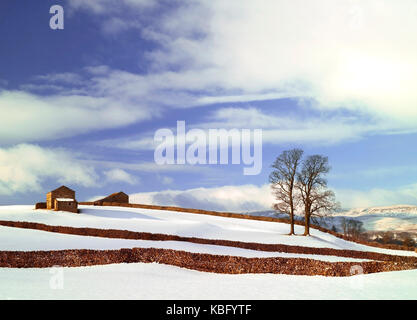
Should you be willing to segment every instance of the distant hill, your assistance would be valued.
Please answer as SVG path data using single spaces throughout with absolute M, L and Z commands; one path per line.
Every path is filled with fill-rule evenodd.
M 352 209 L 340 212 L 328 217 L 318 220 L 324 227 L 330 228 L 334 225 L 340 232 L 342 219 L 352 219 L 361 221 L 365 230 L 370 231 L 391 231 L 402 232 L 417 233 L 417 206 L 409 205 L 394 205 L 392 206 L 386 206 Z M 265 216 L 281 218 L 288 218 L 289 216 L 285 214 L 277 213 L 272 210 L 267 210 L 263 211 L 247 212 L 243 213 L 256 216 Z M 303 220 L 304 216 L 295 216 L 295 220 Z
M 352 209 L 338 214 L 336 215 L 351 216 L 359 216 L 373 214 L 405 214 L 403 213 L 410 214 L 416 214 L 417 216 L 417 206 L 409 205 L 394 205 L 392 206 L 384 206 L 376 207 L 362 208 Z

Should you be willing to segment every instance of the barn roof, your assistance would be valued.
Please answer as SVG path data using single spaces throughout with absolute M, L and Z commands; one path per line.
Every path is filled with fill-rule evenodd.
M 122 195 L 126 195 L 127 197 L 127 194 L 121 191 L 120 192 L 116 192 L 106 197 L 106 198 L 109 197 L 121 194 Z
M 101 202 L 99 201 L 107 200 L 109 198 L 119 195 L 123 195 L 129 197 L 127 194 L 121 191 L 120 192 L 116 192 L 103 198 L 96 200 L 96 202 Z
M 58 188 L 51 191 L 50 190 L 50 194 L 52 192 L 64 190 L 70 191 L 75 193 L 75 191 L 63 185 L 64 186 L 61 186 Z

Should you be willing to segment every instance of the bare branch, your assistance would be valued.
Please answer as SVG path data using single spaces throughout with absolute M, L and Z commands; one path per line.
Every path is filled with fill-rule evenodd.
M 303 153 L 302 149 L 293 149 L 282 152 L 272 165 L 273 170 L 269 176 L 269 180 L 271 184 L 272 192 L 275 198 L 279 202 L 273 205 L 274 209 L 284 213 L 288 213 L 290 215 L 291 225 L 291 230 L 290 234 L 294 234 L 294 212 L 295 208 L 298 204 L 299 198 L 295 195 L 296 191 L 295 187 L 298 171 L 297 171 L 300 164 Z
M 305 235 L 309 235 L 310 218 L 313 216 L 322 216 L 330 213 L 338 209 L 340 205 L 335 200 L 334 192 L 327 190 L 327 181 L 323 176 L 330 171 L 330 167 L 328 164 L 328 158 L 320 155 L 314 155 L 308 157 L 303 163 L 301 171 L 297 175 L 297 179 L 296 188 L 299 192 L 301 200 L 304 205 L 305 225 L 306 228 Z

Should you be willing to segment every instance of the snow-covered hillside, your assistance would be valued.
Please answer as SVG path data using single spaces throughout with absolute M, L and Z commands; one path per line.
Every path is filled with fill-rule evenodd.
M 306 276 L 275 274 L 218 274 L 185 269 L 169 265 L 150 263 L 123 263 L 88 267 L 42 268 L 0 268 L 0 299 L 208 299 L 417 299 L 417 270 L 388 272 L 347 277 Z M 168 211 L 117 207 L 80 206 L 81 214 L 35 210 L 31 206 L 2 206 L 0 210 L 0 220 L 35 222 L 49 225 L 137 231 L 193 237 L 273 244 L 283 244 L 308 247 L 356 250 L 417 257 L 416 252 L 383 249 L 353 243 L 313 229 L 311 237 L 287 236 L 289 224 Z M 0 251 L 39 251 L 72 249 L 161 248 L 216 255 L 265 258 L 269 257 L 304 258 L 335 263 L 354 262 L 362 263 L 367 260 L 328 255 L 270 252 L 181 241 L 165 241 L 133 240 L 74 235 L 0 226 Z M 58 274 L 63 286 L 57 289 L 51 284 Z M 296 226 L 296 232 L 302 234 L 303 226 Z
M 417 255 L 412 252 L 385 249 L 367 246 L 340 239 L 330 234 L 311 229 L 311 237 L 290 237 L 286 235 L 289 230 L 289 224 L 222 217 L 209 215 L 157 210 L 117 207 L 80 206 L 81 213 L 77 214 L 66 212 L 54 212 L 46 210 L 33 210 L 33 206 L 1 206 L 0 211 L 0 220 L 37 222 L 49 225 L 79 227 L 89 227 L 93 228 L 127 230 L 139 232 L 147 232 L 210 239 L 219 239 L 237 241 L 273 244 L 280 244 L 324 248 L 343 249 L 363 251 L 369 251 L 401 255 Z M 296 226 L 295 230 L 299 235 L 304 232 L 304 226 Z

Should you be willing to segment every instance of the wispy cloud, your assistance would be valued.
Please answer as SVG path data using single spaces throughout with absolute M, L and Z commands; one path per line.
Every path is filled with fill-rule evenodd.
M 136 177 L 121 169 L 116 168 L 114 169 L 108 170 L 103 172 L 104 175 L 106 180 L 111 183 L 112 182 L 120 183 L 120 182 L 129 184 L 133 185 L 138 183 L 139 179 Z
M 120 13 L 124 10 L 141 9 L 153 7 L 158 4 L 158 0 L 121 0 L 117 1 L 107 0 L 67 0 L 71 10 L 87 10 L 96 14 L 102 15 Z
M 65 72 L 63 73 L 54 73 L 43 75 L 39 75 L 34 77 L 35 80 L 57 83 L 74 84 L 81 84 L 83 79 L 82 78 L 79 74 L 71 72 Z
M 42 184 L 48 179 L 54 179 L 60 183 L 65 184 L 74 184 L 89 187 L 96 186 L 99 180 L 99 176 L 93 167 L 86 165 L 79 161 L 77 155 L 66 150 L 58 148 L 44 148 L 39 146 L 26 144 L 20 144 L 10 148 L 0 148 L 0 195 L 10 195 L 16 193 L 39 191 L 42 190 Z
M 272 196 L 269 185 L 266 184 L 261 186 L 251 185 L 243 185 L 227 186 L 208 188 L 200 188 L 181 190 L 164 190 L 156 192 L 148 192 L 133 194 L 130 196 L 131 202 L 160 205 L 167 205 L 214 210 L 234 211 L 239 212 L 263 210 L 271 210 L 272 204 L 276 201 Z M 417 184 L 413 184 L 391 189 L 385 188 L 376 188 L 365 190 L 339 189 L 334 189 L 335 191 L 337 200 L 341 202 L 343 208 L 360 208 L 389 205 L 404 204 L 412 204 L 417 202 Z
M 218 172 L 215 168 L 203 165 L 191 165 L 171 164 L 157 165 L 154 161 L 144 162 L 140 162 L 130 163 L 118 161 L 111 161 L 88 159 L 84 159 L 83 161 L 86 165 L 90 165 L 103 170 L 121 169 L 127 171 L 133 171 L 139 173 L 155 173 L 157 174 L 162 172 L 169 173 L 169 172 L 176 173 L 194 173 L 204 175 L 212 175 L 217 172 Z
M 155 14 L 140 31 L 140 36 L 158 45 L 146 53 L 149 71 L 145 77 L 121 72 L 114 72 L 97 81 L 98 89 L 109 90 L 125 94 L 135 88 L 141 98 L 159 105 L 175 107 L 186 107 L 219 102 L 238 102 L 287 97 L 309 98 L 308 107 L 327 113 L 348 110 L 361 115 L 362 119 L 378 123 L 371 130 L 383 134 L 414 131 L 417 123 L 417 95 L 414 87 L 417 82 L 417 51 L 413 45 L 417 27 L 415 16 L 417 5 L 413 0 L 406 0 L 400 3 L 392 1 L 378 3 L 370 0 L 358 2 L 350 1 L 324 1 L 320 2 L 290 1 L 264 1 L 260 3 L 247 0 L 232 2 L 215 0 L 183 2 L 159 15 Z M 138 16 L 145 10 L 158 4 L 153 1 L 122 1 L 116 5 L 110 5 L 109 1 L 84 2 L 72 0 L 72 7 L 78 10 L 87 9 L 96 14 L 111 12 L 121 7 L 136 8 Z M 342 124 L 342 135 L 361 135 L 362 126 Z M 294 136 L 299 130 L 295 128 L 287 136 Z M 310 135 L 311 130 L 306 130 L 306 136 Z
M 215 129 L 220 128 L 229 130 L 232 129 L 262 129 L 263 141 L 266 144 L 277 145 L 285 143 L 328 145 L 357 140 L 367 135 L 382 133 L 378 123 L 365 122 L 359 117 L 334 114 L 330 113 L 310 116 L 309 117 L 268 112 L 263 111 L 258 108 L 249 106 L 245 108 L 239 107 L 228 107 L 216 109 L 205 118 L 201 117 L 198 121 L 186 122 L 186 129 L 201 129 L 207 133 L 211 129 Z M 142 134 L 113 139 L 109 139 L 97 142 L 100 146 L 125 149 L 130 150 L 154 150 L 158 143 L 154 141 L 154 132 L 149 131 Z M 176 135 L 176 127 L 169 128 Z M 193 143 L 193 140 L 186 139 L 187 144 Z
M 259 187 L 254 185 L 242 185 L 238 186 L 227 186 L 208 188 L 199 188 L 184 190 L 167 190 L 156 192 L 139 193 L 130 195 L 130 202 L 135 203 L 140 203 L 160 205 L 168 205 L 211 210 L 217 210 L 241 212 L 260 210 L 270 210 L 273 202 L 273 198 L 268 185 Z
M 152 117 L 153 111 L 144 105 L 140 109 L 137 104 L 133 104 L 119 97 L 108 95 L 97 96 L 75 95 L 66 95 L 58 94 L 47 96 L 38 95 L 21 91 L 0 91 L 0 143 L 35 142 L 73 136 L 92 131 L 123 126 Z

